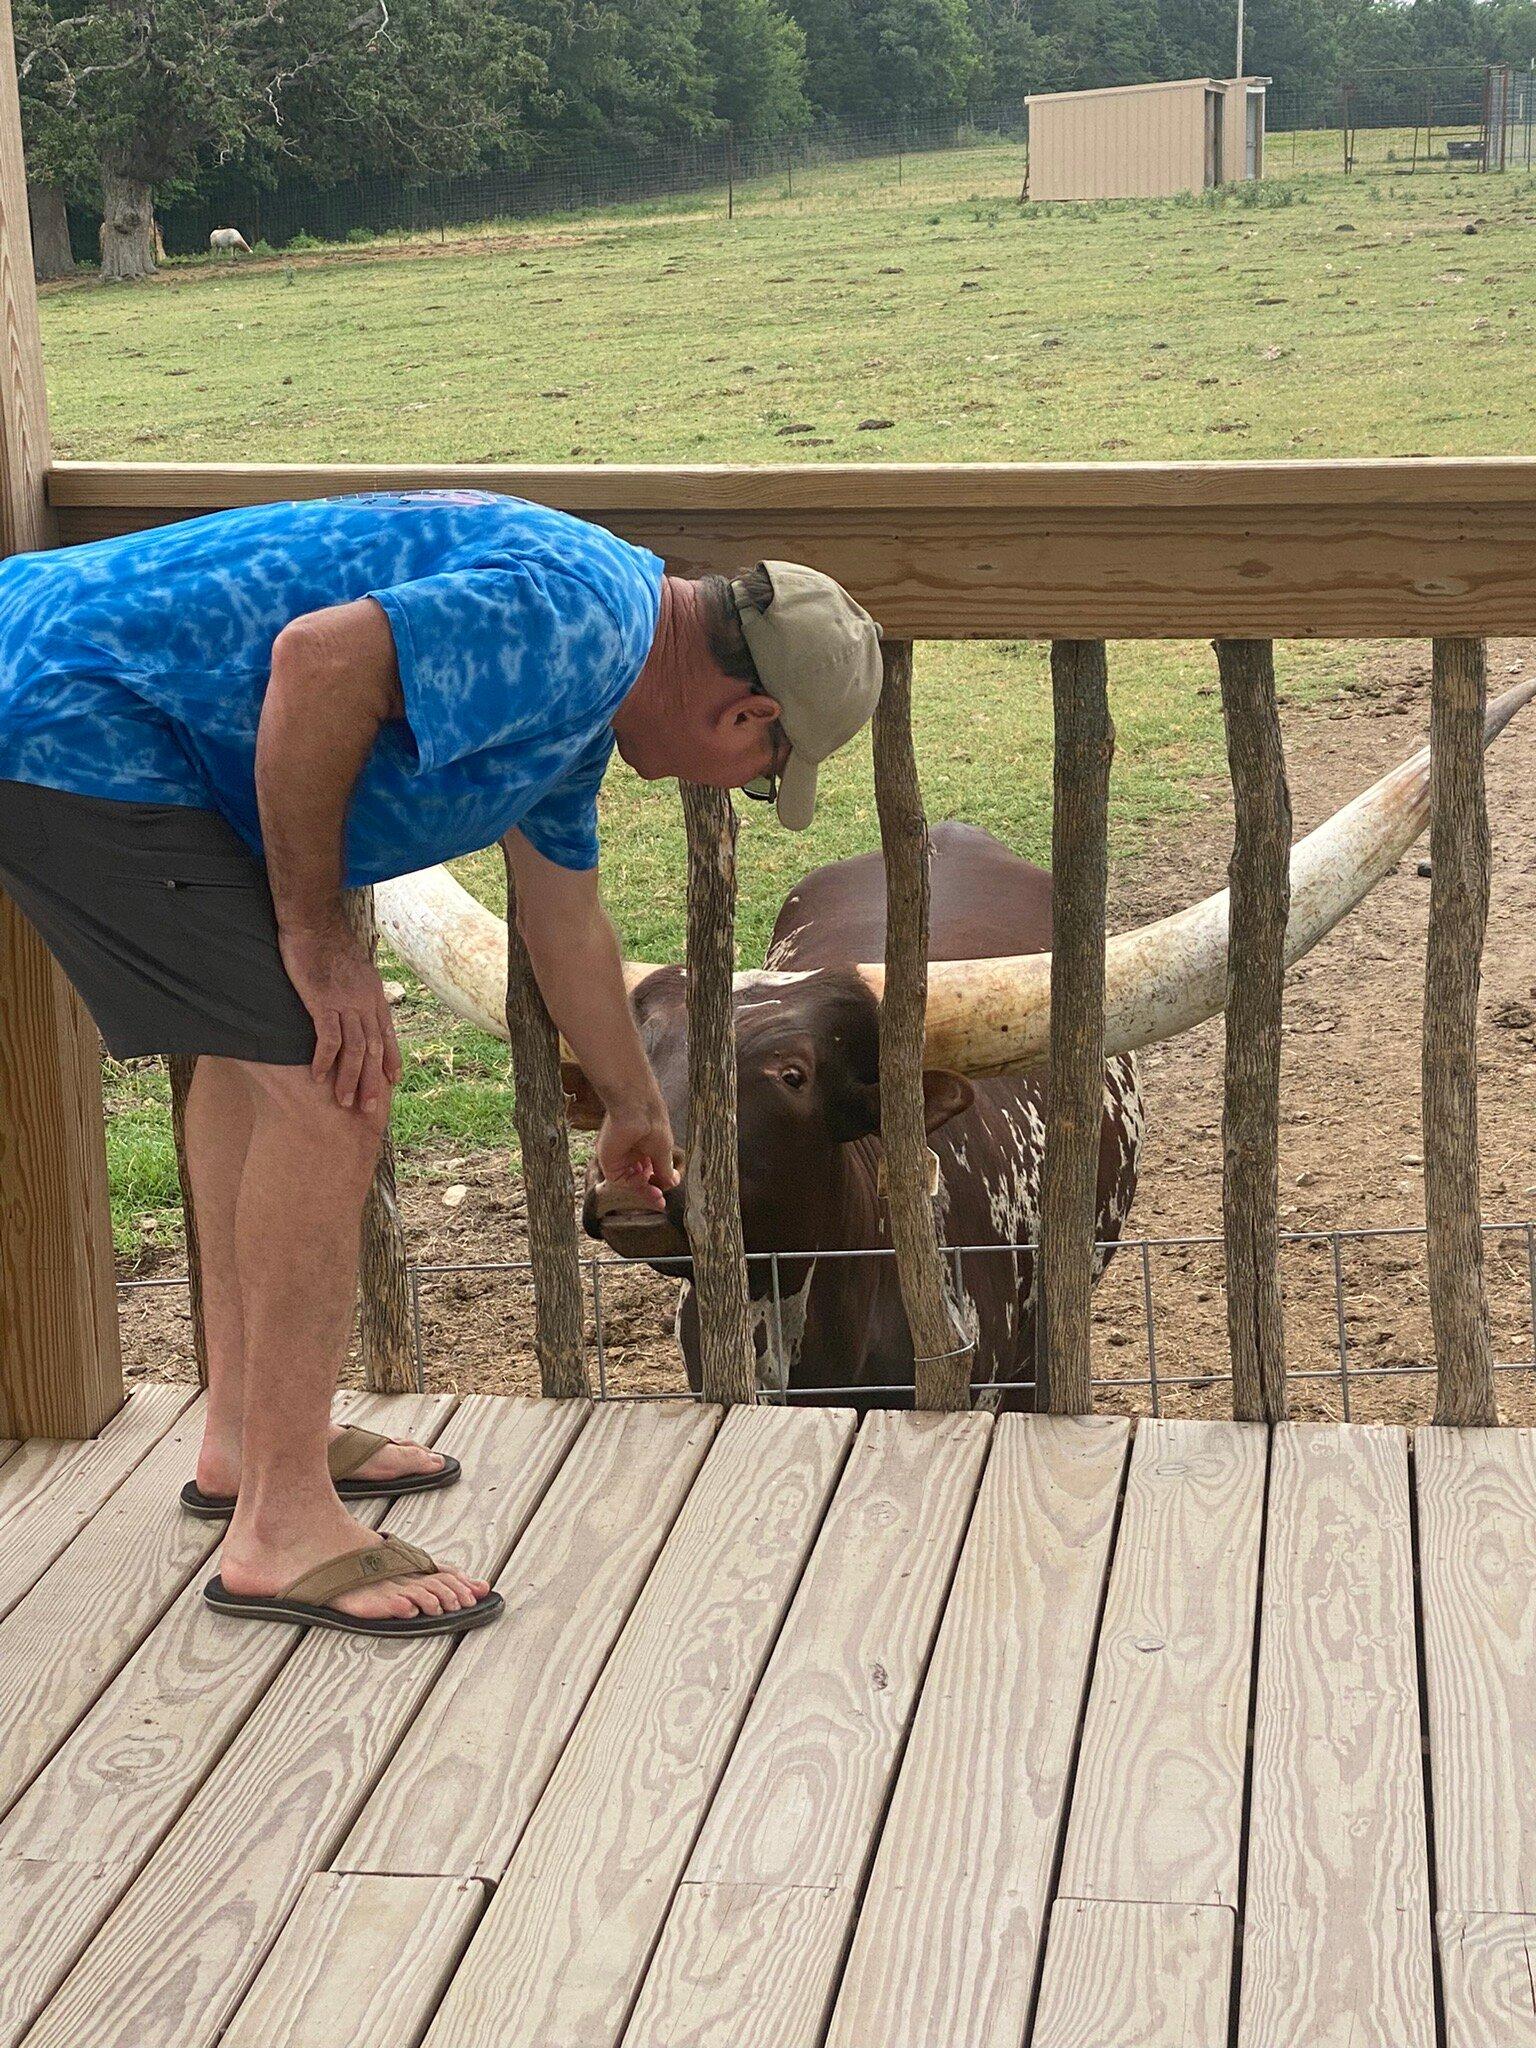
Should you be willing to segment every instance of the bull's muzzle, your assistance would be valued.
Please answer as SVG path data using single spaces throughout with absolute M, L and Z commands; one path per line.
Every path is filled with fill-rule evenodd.
M 583 1208 L 583 1226 L 589 1236 L 603 1240 L 621 1258 L 641 1260 L 673 1259 L 688 1256 L 690 1250 L 684 1223 L 684 1197 L 682 1180 L 666 1194 L 665 1208 L 658 1211 L 643 1205 L 636 1190 L 627 1184 L 598 1179 L 594 1163 L 589 1169 Z

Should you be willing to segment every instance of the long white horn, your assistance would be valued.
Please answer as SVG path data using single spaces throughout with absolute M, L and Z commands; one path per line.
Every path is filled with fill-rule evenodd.
M 395 951 L 454 1014 L 486 1031 L 506 1039 L 507 924 L 465 891 L 446 868 L 440 865 L 376 885 L 375 906 L 379 927 Z M 625 962 L 626 987 L 631 991 L 655 970 L 649 964 Z
M 1178 1035 L 1217 1014 L 1224 1006 L 1229 904 L 1225 889 L 1192 907 L 1110 940 L 1106 950 L 1106 1054 L 1115 1055 Z M 1291 858 L 1291 903 L 1286 942 L 1287 965 L 1302 957 L 1390 872 L 1428 824 L 1429 756 L 1427 747 L 1383 778 L 1294 847 Z M 395 950 L 456 1015 L 505 1038 L 506 925 L 438 866 L 380 884 L 374 894 L 379 925 Z M 1050 954 L 937 963 L 929 971 L 926 1056 L 930 1063 L 978 1076 L 1038 1066 L 1049 1052 Z M 1488 745 L 1536 692 L 1534 677 L 1506 692 L 1488 709 L 1484 738 Z M 631 992 L 656 969 L 648 963 L 625 962 L 625 984 Z M 883 986 L 883 967 L 865 964 L 856 969 L 878 998 Z M 766 977 L 759 973 L 738 978 L 759 986 Z
M 1220 1013 L 1225 1001 L 1229 898 L 1225 889 L 1190 908 L 1110 940 L 1106 949 L 1106 1055 L 1125 1053 L 1178 1035 Z M 1295 846 L 1290 859 L 1291 899 L 1286 938 L 1287 966 L 1310 950 L 1392 870 L 1428 824 L 1430 803 L 1429 752 L 1427 747 L 1378 782 Z M 1002 1073 L 1038 1065 L 1048 1053 L 1051 955 L 934 964 L 930 966 L 925 1057 L 932 1063 L 974 1075 Z M 1536 691 L 1535 677 L 1504 693 L 1488 710 L 1483 741 L 1486 747 Z M 859 970 L 878 995 L 883 979 L 881 969 Z

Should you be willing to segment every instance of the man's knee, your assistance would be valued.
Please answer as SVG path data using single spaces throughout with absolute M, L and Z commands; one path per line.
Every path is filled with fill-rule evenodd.
M 370 1173 L 388 1127 L 392 1089 L 388 1082 L 381 1082 L 375 1107 L 365 1108 L 360 1101 L 345 1109 L 336 1101 L 333 1076 L 317 1081 L 306 1067 L 273 1065 L 245 1062 L 258 1123 L 270 1128 L 286 1126 L 309 1143 L 320 1142 L 338 1158 Z

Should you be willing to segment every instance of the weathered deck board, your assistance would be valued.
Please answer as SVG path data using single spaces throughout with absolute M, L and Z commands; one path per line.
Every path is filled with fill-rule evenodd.
M 1230 1906 L 1114 1902 L 1061 1899 L 1053 1910 L 1041 1999 L 1030 2048 L 1227 2048 L 1235 1914 Z
M 334 1860 L 338 1869 L 375 1872 L 408 1871 L 499 1878 L 700 1468 L 720 1421 L 721 1411 L 679 1403 L 601 1406 L 562 1467 L 498 1584 L 509 1608 L 503 1620 L 463 1642 Z
M 478 1881 L 435 1876 L 373 1875 L 321 1872 L 310 1877 L 293 1912 L 221 2042 L 221 2048 L 391 2048 L 416 2048 L 483 1910 L 488 1888 Z
M 1262 1426 L 1223 1422 L 1144 1420 L 1138 1427 L 1087 1709 L 1058 1892 L 1062 1898 L 1177 1904 L 1235 1905 L 1238 1889 L 1249 1699 L 1268 1437 Z
M 1444 2001 L 1446 2048 L 1536 2048 L 1536 1915 L 1470 1914 L 1443 1911 L 1436 1916 Z
M 204 1403 L 199 1399 L 187 1408 L 0 1624 L 0 1816 L 6 1812 L 219 1541 L 221 1525 L 197 1520 L 182 1509 L 176 1495 L 194 1469 L 203 1426 Z
M 209 2048 L 233 2012 L 308 1876 L 325 1863 L 451 1651 L 452 1639 L 361 1639 L 320 1631 L 309 1633 L 39 2021 L 30 2048 L 76 2048 L 84 2030 L 95 2048 Z M 450 1561 L 473 1558 L 493 1571 L 499 1569 L 587 1416 L 585 1404 L 469 1398 L 460 1403 L 439 1441 L 466 1465 L 458 1486 L 393 1503 L 388 1526 Z
M 1425 1627 L 1425 1670 L 1433 1787 L 1439 1910 L 1467 1914 L 1522 1914 L 1536 1908 L 1536 1789 L 1531 1762 L 1536 1753 L 1536 1431 L 1510 1428 L 1434 1428 L 1417 1432 L 1415 1450 Z
M 819 1528 L 851 1435 L 851 1417 L 838 1410 L 739 1407 L 731 1411 L 427 2036 L 432 2048 L 551 2048 L 614 2048 L 645 1970 L 678 1879 Z
M 1239 2048 L 1306 2048 L 1360 2039 L 1396 2048 L 1433 2048 L 1435 2036 L 1417 1682 L 1406 1441 L 1396 1429 L 1289 1425 L 1274 1431 L 1261 1623 Z
M 992 1425 L 984 1414 L 876 1412 L 865 1420 L 794 1603 L 687 1868 L 624 2043 L 631 2048 L 733 2048 L 745 2037 L 757 2048 L 815 2048 L 821 2037 L 892 1773 L 913 1710 L 972 1508 Z
M 1203 2048 L 1226 2048 L 1236 1936 L 1242 1941 L 1240 2048 L 1432 2048 L 1437 1950 L 1446 2048 L 1536 2048 L 1536 1800 L 1524 1767 L 1536 1744 L 1536 1431 L 1421 1431 L 1414 1464 L 1441 1911 L 1430 1930 L 1405 1437 L 1391 1428 L 1281 1427 L 1270 1440 L 1244 1929 L 1230 1907 L 1265 1456 L 1258 1427 L 1143 1423 L 1127 1462 L 1128 1424 L 1107 1418 L 875 1415 L 860 1433 L 837 1411 L 538 1405 L 452 1399 L 360 1397 L 356 1413 L 462 1450 L 464 1485 L 396 1507 L 388 1521 L 451 1555 L 501 1556 L 507 1619 L 463 1644 L 371 1644 L 235 1622 L 202 1606 L 200 1561 L 221 1533 L 175 1510 L 199 1422 L 190 1406 L 106 1462 L 100 1445 L 23 1444 L 0 1470 L 0 1512 L 32 1559 L 56 1552 L 0 1623 L 0 1875 L 0 2048 L 467 2048 L 815 2048 L 1023 2048 Z
M 96 1439 L 30 1440 L 4 1467 L 4 1488 L 0 1495 L 0 1617 L 7 1613 L 46 1570 L 197 1395 L 191 1385 L 158 1385 L 136 1389 Z
M 150 1857 L 302 1639 L 299 1630 L 260 1628 L 215 1614 L 203 1603 L 200 1574 L 187 1587 L 0 1826 L 0 1925 L 6 1929 L 5 1969 L 0 1970 L 0 2048 L 13 2047 Z M 361 1418 L 432 1443 L 455 1406 L 452 1396 L 360 1398 Z M 377 1524 L 388 1502 L 369 1502 L 357 1506 L 357 1519 Z
M 856 1931 L 831 2029 L 828 2048 L 974 2048 L 1022 2041 L 1091 1652 L 1130 1429 L 1121 1420 L 1007 1415 L 1000 1420 Z
M 178 1490 L 194 1470 L 203 1424 L 203 1402 L 190 1405 L 0 1625 L 0 1815 L 4 1814 L 211 1554 L 222 1538 L 223 1524 L 190 1516 L 179 1506 Z M 337 1417 L 362 1422 L 391 1412 L 376 1396 L 346 1391 L 337 1401 Z

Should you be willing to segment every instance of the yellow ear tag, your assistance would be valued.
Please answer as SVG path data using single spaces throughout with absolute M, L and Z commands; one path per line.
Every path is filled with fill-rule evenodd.
M 931 1147 L 926 1150 L 927 1168 L 927 1190 L 930 1200 L 938 1195 L 940 1184 L 940 1161 L 935 1151 Z M 884 1198 L 888 1195 L 887 1161 L 883 1150 L 877 1165 L 877 1197 Z

